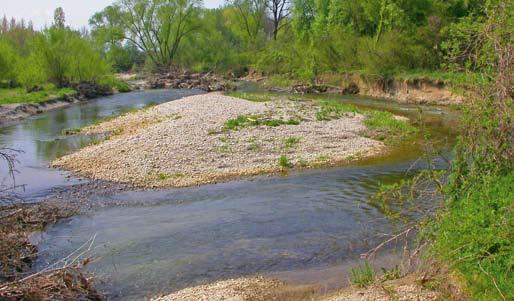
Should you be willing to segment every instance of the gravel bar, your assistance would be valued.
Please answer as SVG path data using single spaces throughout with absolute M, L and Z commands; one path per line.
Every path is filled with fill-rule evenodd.
M 351 112 L 340 118 L 327 121 L 318 121 L 315 116 L 319 109 L 313 102 L 278 99 L 267 102 L 253 102 L 216 93 L 187 97 L 138 111 L 83 129 L 80 134 L 106 134 L 111 136 L 106 140 L 55 160 L 51 166 L 68 170 L 78 176 L 120 183 L 127 183 L 144 188 L 184 187 L 219 182 L 246 176 L 280 172 L 286 168 L 278 163 L 280 157 L 287 158 L 288 166 L 302 168 L 317 167 L 349 161 L 382 153 L 385 148 L 383 143 L 363 136 L 366 129 L 363 115 Z M 257 125 L 228 130 L 225 125 L 227 121 L 242 115 L 286 121 L 291 119 L 300 120 L 300 124 L 284 124 L 277 126 Z

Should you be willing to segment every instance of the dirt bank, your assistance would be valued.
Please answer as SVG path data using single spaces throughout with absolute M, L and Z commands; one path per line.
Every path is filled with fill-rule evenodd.
M 443 105 L 458 105 L 463 103 L 465 99 L 464 96 L 454 93 L 448 85 L 441 81 L 436 81 L 424 78 L 407 80 L 395 79 L 369 79 L 353 76 L 344 79 L 347 83 L 344 87 L 347 89 L 355 85 L 358 89 L 358 94 L 373 97 L 391 99 L 401 102 L 420 104 Z
M 282 99 L 265 102 L 252 102 L 215 93 L 188 97 L 120 117 L 82 130 L 83 134 L 111 133 L 110 139 L 99 144 L 89 146 L 75 153 L 56 160 L 51 165 L 69 170 L 80 176 L 116 182 L 129 183 L 142 187 L 179 187 L 213 183 L 239 177 L 283 171 L 287 167 L 317 167 L 377 154 L 386 148 L 382 142 L 364 137 L 367 128 L 364 124 L 365 116 L 357 113 L 346 113 L 329 120 L 317 120 L 318 106 L 309 101 L 293 101 Z
M 292 93 L 332 93 L 350 95 L 357 95 L 388 99 L 399 102 L 406 103 L 438 105 L 459 105 L 465 102 L 466 97 L 455 93 L 450 85 L 442 81 L 434 80 L 427 78 L 401 79 L 397 78 L 382 79 L 351 74 L 347 74 L 335 75 L 332 74 L 328 75 L 323 75 L 318 78 L 315 85 L 307 84 L 296 84 L 286 89 L 274 87 L 272 83 L 268 83 L 268 79 L 260 75 L 247 76 L 243 80 L 259 82 L 271 90 L 276 90 L 281 91 L 286 90 Z

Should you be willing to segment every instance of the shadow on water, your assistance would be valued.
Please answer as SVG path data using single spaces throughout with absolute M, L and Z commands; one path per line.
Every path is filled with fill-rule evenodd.
M 310 269 L 318 269 L 345 264 L 381 241 L 384 233 L 392 232 L 400 226 L 385 218 L 378 209 L 368 203 L 368 197 L 378 190 L 378 182 L 400 180 L 415 170 L 423 167 L 423 161 L 415 163 L 423 148 L 417 143 L 407 143 L 399 146 L 386 156 L 367 160 L 343 167 L 295 172 L 286 176 L 259 177 L 239 181 L 191 188 L 118 193 L 105 200 L 126 205 L 101 208 L 60 222 L 41 234 L 40 255 L 35 268 L 39 268 L 67 255 L 96 234 L 96 240 L 91 255 L 95 260 L 88 267 L 97 277 L 99 286 L 112 299 L 139 299 L 214 280 L 247 275 Z M 22 158 L 21 179 L 32 186 L 31 194 L 42 194 L 51 187 L 74 184 L 76 180 L 66 180 L 66 174 L 46 168 L 47 163 L 57 156 L 76 149 L 87 142 L 82 136 L 63 137 L 59 134 L 64 128 L 81 127 L 107 116 L 120 114 L 123 108 L 140 107 L 151 101 L 158 103 L 181 96 L 186 92 L 168 91 L 124 94 L 40 115 L 2 131 L 0 143 L 10 143 L 26 151 Z M 452 112 L 438 108 L 426 107 L 420 114 L 434 137 L 436 149 L 446 152 L 451 144 Z M 343 100 L 360 106 L 391 110 L 395 113 L 410 116 L 418 116 L 418 107 L 362 98 L 338 97 Z M 445 163 L 439 160 L 438 164 L 442 169 Z

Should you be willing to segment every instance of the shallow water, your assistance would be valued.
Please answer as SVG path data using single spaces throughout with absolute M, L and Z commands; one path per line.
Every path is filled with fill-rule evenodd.
M 0 127 L 0 145 L 24 151 L 17 156 L 18 160 L 16 178 L 16 184 L 24 185 L 25 189 L 16 191 L 24 198 L 33 198 L 46 195 L 51 188 L 76 184 L 78 179 L 69 178 L 67 173 L 48 168 L 48 164 L 55 158 L 71 152 L 91 142 L 93 137 L 79 136 L 62 136 L 62 130 L 72 128 L 80 128 L 110 117 L 117 116 L 125 112 L 153 104 L 157 104 L 189 95 L 203 93 L 197 90 L 152 90 L 150 91 L 126 93 L 95 99 L 42 113 L 23 120 L 13 125 L 5 127 Z M 6 166 L 0 161 L 0 171 L 5 172 Z
M 65 220 L 49 228 L 40 238 L 40 255 L 35 268 L 41 268 L 69 254 L 90 239 L 96 237 L 90 254 L 95 261 L 89 265 L 89 270 L 96 274 L 101 289 L 112 299 L 139 299 L 197 284 L 215 280 L 259 273 L 280 272 L 334 266 L 355 258 L 383 239 L 385 233 L 391 232 L 399 226 L 386 219 L 380 211 L 367 202 L 368 197 L 375 192 L 380 182 L 393 182 L 406 177 L 424 164 L 417 160 L 421 148 L 412 142 L 398 147 L 387 156 L 364 161 L 344 167 L 296 172 L 283 176 L 262 177 L 200 187 L 138 192 L 124 192 L 113 195 L 109 199 L 126 205 L 95 209 L 87 214 Z M 150 91 L 139 93 L 122 94 L 88 103 L 42 114 L 3 131 L 0 141 L 25 149 L 20 177 L 28 185 L 26 194 L 32 196 L 44 195 L 50 188 L 77 183 L 76 179 L 67 180 L 65 173 L 46 168 L 49 161 L 59 155 L 76 149 L 85 142 L 83 137 L 60 137 L 62 128 L 79 127 L 109 115 L 118 114 L 126 108 L 140 107 L 151 101 L 160 102 L 194 92 L 174 91 Z M 451 145 L 450 132 L 454 119 L 448 111 L 438 108 L 425 107 L 421 115 L 434 137 L 435 147 L 444 151 Z M 362 98 L 340 97 L 342 101 L 352 102 L 360 106 L 380 108 L 413 117 L 418 116 L 418 107 Z M 440 168 L 444 167 L 444 161 L 437 161 Z

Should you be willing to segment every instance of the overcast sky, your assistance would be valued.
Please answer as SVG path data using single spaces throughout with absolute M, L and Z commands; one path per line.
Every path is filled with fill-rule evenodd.
M 51 24 L 53 19 L 53 10 L 58 7 L 63 7 L 66 17 L 66 23 L 74 28 L 78 28 L 88 25 L 88 19 L 96 12 L 111 4 L 115 0 L 0 0 L 0 18 L 4 15 L 18 19 L 32 20 L 36 28 L 40 28 Z M 204 0 L 204 6 L 210 8 L 217 7 L 223 4 L 224 0 Z

